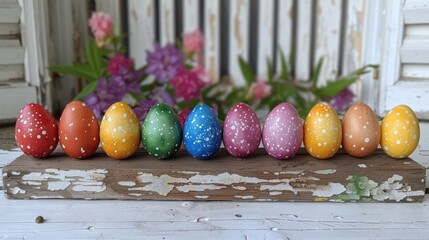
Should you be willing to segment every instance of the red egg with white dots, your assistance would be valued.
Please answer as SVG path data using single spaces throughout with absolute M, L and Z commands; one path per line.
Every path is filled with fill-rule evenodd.
M 88 158 L 97 150 L 99 143 L 99 124 L 92 111 L 86 104 L 80 101 L 71 101 L 64 109 L 59 122 L 59 137 L 60 145 L 65 153 L 69 156 L 74 158 L 81 159 Z
M 225 119 L 223 127 L 223 139 L 224 145 L 226 149 L 232 156 L 241 158 L 249 156 L 255 152 L 259 146 L 261 139 L 261 126 L 256 114 L 247 104 L 243 103 L 238 103 L 230 109 Z
M 265 122 L 264 126 L 262 139 L 264 147 L 268 154 L 273 157 L 282 160 L 292 158 L 299 150 L 302 144 L 303 138 L 303 126 L 302 121 L 296 109 L 290 103 L 279 103 L 269 114 Z
M 34 103 L 28 104 L 21 110 L 15 125 L 15 139 L 19 148 L 27 155 L 38 158 L 43 158 L 50 155 L 55 149 L 58 143 L 58 127 L 56 121 L 49 111 L 48 111 L 41 105 Z

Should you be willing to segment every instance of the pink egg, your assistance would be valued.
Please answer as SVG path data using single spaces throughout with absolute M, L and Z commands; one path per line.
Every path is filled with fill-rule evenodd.
M 265 122 L 262 137 L 264 147 L 269 155 L 278 159 L 287 159 L 293 157 L 297 153 L 301 146 L 303 139 L 303 124 L 297 111 L 290 103 L 281 103 L 274 108 L 269 114 Z
M 223 139 L 224 145 L 226 149 L 232 156 L 239 157 L 247 157 L 256 151 L 259 146 L 261 139 L 261 127 L 258 119 L 256 114 L 247 104 L 243 103 L 238 103 L 230 109 L 228 113 L 224 122 L 223 131 Z

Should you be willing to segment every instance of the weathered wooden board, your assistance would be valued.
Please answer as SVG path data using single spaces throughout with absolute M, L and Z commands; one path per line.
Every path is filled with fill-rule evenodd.
M 425 168 L 411 159 L 395 160 L 379 153 L 364 159 L 356 159 L 344 154 L 339 154 L 331 160 L 321 161 L 313 158 L 302 151 L 291 160 L 283 161 L 271 159 L 262 148 L 252 157 L 248 159 L 232 158 L 223 148 L 213 160 L 199 161 L 188 156 L 184 150 L 180 151 L 174 159 L 161 161 L 148 156 L 145 152 L 136 153 L 131 159 L 120 161 L 111 159 L 102 153 L 97 153 L 89 160 L 74 160 L 58 152 L 49 158 L 41 160 L 22 155 L 3 169 L 4 190 L 8 198 L 17 199 L 59 198 L 80 199 L 142 199 L 165 200 L 218 200 L 241 201 L 295 201 L 374 202 L 419 202 L 423 200 L 425 189 Z

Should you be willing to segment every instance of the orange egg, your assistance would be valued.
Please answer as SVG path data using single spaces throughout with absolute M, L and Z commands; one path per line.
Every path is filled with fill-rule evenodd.
M 356 157 L 364 157 L 369 155 L 374 152 L 377 148 L 379 144 L 380 140 L 380 125 L 377 117 L 369 106 L 363 103 L 356 103 L 348 109 L 344 116 L 343 121 L 343 134 L 342 145 L 345 151 L 350 155 Z
M 413 110 L 409 107 L 405 105 L 399 105 L 392 109 L 384 118 L 382 122 L 381 129 L 381 146 L 383 150 L 388 156 L 399 159 L 407 157 L 415 150 L 419 142 L 420 133 L 420 129 L 418 120 Z
M 121 102 L 117 102 L 109 107 L 102 119 L 100 127 L 100 140 L 103 149 L 107 155 L 115 159 L 124 159 L 133 155 L 138 148 L 140 143 L 140 125 L 137 116 L 128 104 Z
M 322 102 L 315 105 L 310 111 L 304 122 L 304 145 L 309 154 L 318 159 L 327 159 L 335 155 L 340 147 L 342 139 L 342 131 L 341 122 L 335 110 L 328 104 L 324 102 Z

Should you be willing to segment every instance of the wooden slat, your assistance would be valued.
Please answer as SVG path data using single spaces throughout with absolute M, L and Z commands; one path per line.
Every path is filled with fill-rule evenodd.
M 245 81 L 240 69 L 238 61 L 238 57 L 240 56 L 248 62 L 249 56 L 249 26 L 250 4 L 250 0 L 238 0 L 234 1 L 229 1 L 230 6 L 229 31 L 229 74 L 232 80 L 236 86 L 245 86 Z
M 109 199 L 193 200 L 264 201 L 326 201 L 347 202 L 351 201 L 374 202 L 422 202 L 425 192 L 425 168 L 412 160 L 394 161 L 380 151 L 366 158 L 357 159 L 340 152 L 330 160 L 322 161 L 313 158 L 304 151 L 287 161 L 280 161 L 269 156 L 264 149 L 259 149 L 252 157 L 245 159 L 238 159 L 229 155 L 225 149 L 221 149 L 211 161 L 199 161 L 189 156 L 183 148 L 174 158 L 174 164 L 170 161 L 161 161 L 150 156 L 145 152 L 138 152 L 129 159 L 122 161 L 113 160 L 103 153 L 97 153 L 88 161 L 77 161 L 59 151 L 49 158 L 53 161 L 40 160 L 24 155 L 3 168 L 3 180 L 7 197 L 14 199 L 60 198 Z M 364 194 L 355 188 L 356 185 L 363 186 L 368 193 Z M 390 184 L 404 187 L 386 188 Z
M 401 62 L 406 63 L 429 63 L 429 39 L 427 38 L 405 38 L 403 42 L 403 44 L 400 50 L 401 60 Z
M 205 65 L 210 77 L 213 82 L 218 82 L 220 77 L 220 37 L 221 33 L 220 28 L 220 1 L 206 0 L 204 3 L 204 14 L 205 34 L 204 32 L 205 38 L 204 48 Z
M 0 5 L 0 23 L 18 23 L 19 21 L 20 16 L 21 12 L 21 8 L 18 7 L 20 6 L 12 7 L 1 7 Z
M 88 0 L 71 0 L 71 5 L 74 10 L 72 12 L 72 16 L 74 28 L 74 52 L 81 52 L 85 49 L 88 42 L 89 36 L 94 37 L 90 31 L 88 25 L 88 20 L 92 14 L 89 11 Z M 83 61 L 83 59 L 78 59 L 78 61 Z M 82 58 L 84 56 L 79 56 Z
M 407 80 L 429 80 L 429 64 L 402 64 L 402 78 L 400 79 Z
M 427 81 L 410 82 L 406 81 L 399 81 L 394 85 L 388 85 L 386 88 L 386 98 L 385 107 L 386 111 L 390 111 L 392 109 L 396 106 L 402 104 L 408 105 L 416 114 L 419 119 L 429 119 L 428 103 L 429 101 L 429 89 Z M 426 138 L 426 135 L 421 135 L 421 138 Z
M 16 39 L 2 39 L 0 36 L 0 47 L 16 47 L 21 45 L 21 44 L 20 40 Z
M 0 65 L 0 81 L 5 81 L 13 79 L 24 79 L 24 68 L 22 64 L 20 65 Z
M 15 7 L 20 7 L 18 1 L 19 0 L 3 0 L 1 1 L 0 2 L 0 8 L 6 7 L 11 8 L 9 7 L 17 8 Z
M 15 87 L 11 86 L 13 87 L 0 88 L 0 103 L 8 103 L 6 104 L 1 104 L 0 111 L 0 118 L 3 122 L 6 119 L 13 119 L 18 117 L 18 114 L 22 107 L 28 103 L 33 102 L 37 102 L 37 95 L 35 87 L 31 87 L 23 86 Z
M 258 25 L 257 49 L 257 74 L 265 78 L 268 72 L 267 65 L 267 58 L 273 64 L 273 55 L 274 33 L 274 10 L 275 0 L 267 0 L 265 1 L 258 1 L 259 18 Z
M 315 53 L 313 61 L 313 65 L 316 66 L 318 61 L 323 57 L 323 66 L 320 73 L 318 81 L 318 85 L 321 86 L 325 85 L 328 80 L 334 80 L 339 73 L 338 70 L 339 65 L 338 64 L 340 53 L 341 14 L 342 0 L 334 0 L 330 1 L 317 1 L 317 10 L 315 32 Z
M 311 58 L 311 48 L 312 38 L 311 25 L 313 16 L 312 13 L 312 7 L 314 2 L 311 0 L 302 0 L 297 2 L 297 18 L 296 29 L 297 35 L 295 41 L 296 41 L 295 68 L 296 78 L 300 81 L 308 81 L 310 76 Z
M 159 9 L 160 37 L 160 41 L 161 45 L 164 45 L 168 43 L 175 43 L 175 15 L 174 11 L 175 5 L 175 0 L 159 0 Z
M 203 0 L 183 0 L 183 29 L 184 33 L 191 32 L 196 30 L 199 29 L 199 12 L 200 2 Z
M 282 0 L 278 2 L 278 7 L 276 10 L 278 13 L 278 19 L 277 30 L 278 40 L 276 48 L 279 48 L 283 51 L 284 54 L 287 61 L 289 61 L 289 57 L 291 52 L 293 39 L 293 14 L 294 16 L 293 7 L 293 0 Z M 276 54 L 277 72 L 280 72 L 281 66 L 281 62 L 280 53 L 279 49 L 276 49 Z
M 416 24 L 429 23 L 429 14 L 428 16 L 429 8 L 429 4 L 427 0 L 406 0 L 402 11 L 405 25 L 406 24 Z
M 413 24 L 411 25 L 406 25 L 405 28 L 405 37 L 416 37 L 429 38 L 429 24 Z
M 0 35 L 18 35 L 16 34 L 20 33 L 20 28 L 19 24 L 15 23 L 0 23 Z
M 17 64 L 22 64 L 24 61 L 24 48 L 20 47 L 4 47 L 0 48 L 0 65 Z
M 155 39 L 155 5 L 153 0 L 130 0 L 129 3 L 128 13 L 129 17 L 129 28 L 130 50 L 131 57 L 134 58 L 136 68 L 139 68 L 146 64 L 146 50 L 152 50 L 154 45 Z
M 119 0 L 95 0 L 96 6 L 96 11 L 100 11 L 110 13 L 115 23 L 115 28 L 117 28 L 120 32 L 121 28 L 121 1 Z

